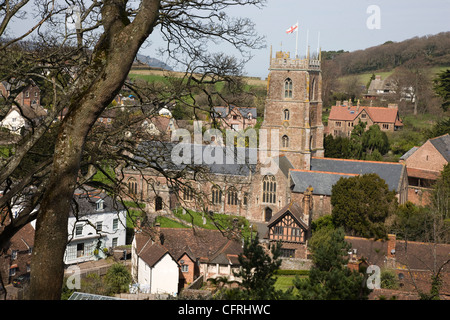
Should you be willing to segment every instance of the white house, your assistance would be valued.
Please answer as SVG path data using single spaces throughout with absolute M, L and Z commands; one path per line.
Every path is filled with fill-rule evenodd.
M 139 246 L 135 237 L 132 244 L 132 275 L 138 285 L 140 291 L 145 293 L 160 294 L 165 294 L 176 295 L 178 291 L 179 279 L 179 265 L 166 248 L 159 243 L 155 242 L 149 237 L 145 244 Z
M 64 260 L 64 264 L 71 264 L 100 259 L 105 257 L 105 251 L 110 250 L 112 248 L 126 244 L 126 210 L 121 204 L 116 202 L 105 193 L 97 190 L 86 191 L 76 190 L 74 197 L 74 202 L 68 223 L 69 241 L 65 251 Z

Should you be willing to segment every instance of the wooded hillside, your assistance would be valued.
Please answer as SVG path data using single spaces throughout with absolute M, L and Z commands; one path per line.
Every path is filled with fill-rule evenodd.
M 400 66 L 417 65 L 429 67 L 438 66 L 450 66 L 450 32 L 444 32 L 434 35 L 420 37 L 416 37 L 400 42 L 396 42 L 388 41 L 384 44 L 357 51 L 349 52 L 340 51 L 326 52 L 323 54 L 323 58 L 331 61 L 339 71 L 341 75 L 359 74 L 362 73 L 383 70 L 390 70 Z

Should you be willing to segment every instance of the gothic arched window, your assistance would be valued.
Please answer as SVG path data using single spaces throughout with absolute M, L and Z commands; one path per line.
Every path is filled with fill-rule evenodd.
M 127 183 L 128 187 L 128 190 L 130 194 L 137 194 L 137 182 L 135 178 L 131 178 L 127 180 L 129 181 Z
M 221 204 L 222 202 L 222 192 L 219 187 L 215 186 L 213 187 L 212 188 L 212 203 L 215 204 Z
M 293 87 L 292 80 L 289 78 L 288 77 L 285 81 L 284 88 L 284 97 L 287 98 L 292 98 L 292 89 Z
M 276 183 L 275 176 L 269 175 L 263 177 L 263 203 L 276 203 Z
M 285 109 L 283 112 L 283 119 L 285 120 L 289 120 L 290 118 L 290 113 L 288 109 Z
M 238 194 L 236 190 L 236 189 L 231 187 L 231 188 L 228 189 L 227 196 L 227 204 L 230 205 L 237 205 L 238 203 Z
M 282 138 L 282 147 L 285 148 L 289 147 L 289 137 L 287 135 L 283 135 Z

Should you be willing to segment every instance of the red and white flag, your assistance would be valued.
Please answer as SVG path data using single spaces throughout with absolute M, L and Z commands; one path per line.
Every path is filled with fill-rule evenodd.
M 298 30 L 298 21 L 296 24 L 292 26 L 288 29 L 286 31 L 287 34 L 293 33 L 294 31 Z

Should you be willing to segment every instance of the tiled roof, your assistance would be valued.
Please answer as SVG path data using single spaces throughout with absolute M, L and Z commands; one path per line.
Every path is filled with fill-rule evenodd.
M 267 226 L 270 228 L 273 225 L 281 218 L 287 213 L 290 213 L 297 223 L 301 226 L 306 230 L 308 229 L 308 225 L 306 224 L 309 222 L 305 222 L 303 208 L 297 203 L 293 201 L 291 201 L 291 202 L 278 211 L 275 215 L 273 215 L 269 222 Z
M 139 253 L 139 257 L 143 260 L 151 267 L 152 267 L 167 254 L 171 255 L 170 254 L 167 249 L 157 243 L 153 243 L 153 244 L 148 242 L 144 247 Z
M 195 228 L 160 228 L 161 240 L 161 246 L 168 251 L 175 260 L 179 260 L 186 253 L 194 262 L 197 258 L 206 261 L 213 259 L 220 259 L 229 255 L 238 255 L 241 247 L 239 242 L 229 239 L 223 235 L 221 231 Z M 147 242 L 152 242 L 150 237 L 155 235 L 154 230 L 145 229 L 135 234 L 138 253 Z
M 417 178 L 433 180 L 437 180 L 440 174 L 440 172 L 434 171 L 425 170 L 421 169 L 411 168 L 408 167 L 407 169 L 408 177 L 413 177 Z
M 377 107 L 359 106 L 332 106 L 330 113 L 329 120 L 340 121 L 354 121 L 364 110 L 374 123 L 393 123 L 397 126 L 402 126 L 403 124 L 398 119 L 398 109 L 396 108 Z

